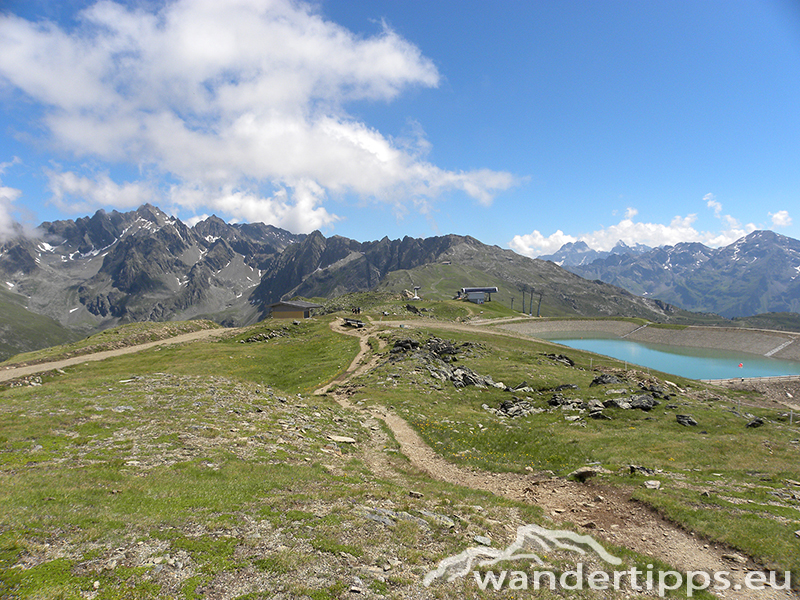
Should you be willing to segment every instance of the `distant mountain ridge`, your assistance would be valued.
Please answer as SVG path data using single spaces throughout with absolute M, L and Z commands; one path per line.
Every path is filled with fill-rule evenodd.
M 153 206 L 145 205 L 131 212 L 98 211 L 90 217 L 41 223 L 37 239 L 21 236 L 0 245 L 0 275 L 7 292 L 15 295 L 28 311 L 53 318 L 65 327 L 86 333 L 127 321 L 184 319 L 207 317 L 224 324 L 248 324 L 266 315 L 270 303 L 293 296 L 326 297 L 376 288 L 392 272 L 409 271 L 431 264 L 452 263 L 468 267 L 477 279 L 492 279 L 513 295 L 513 289 L 536 290 L 550 314 L 594 316 L 640 316 L 654 320 L 670 320 L 675 310 L 662 302 L 639 298 L 623 290 L 598 282 L 589 282 L 546 261 L 530 259 L 466 236 L 448 235 L 421 239 L 409 237 L 362 242 L 339 236 L 325 237 L 318 231 L 302 236 L 264 224 L 230 224 L 213 215 L 191 227 Z M 456 287 L 482 282 L 462 281 Z
M 0 281 L 10 316 L 33 322 L 37 315 L 53 319 L 65 330 L 58 335 L 84 334 L 125 322 L 209 318 L 226 325 L 250 324 L 268 314 L 270 303 L 291 297 L 326 298 L 378 288 L 397 291 L 425 280 L 436 297 L 447 298 L 464 285 L 498 285 L 502 290 L 494 299 L 533 311 L 533 299 L 545 316 L 637 317 L 657 322 L 687 322 L 693 319 L 676 306 L 733 316 L 774 311 L 796 311 L 799 303 L 800 242 L 769 232 L 757 232 L 724 249 L 714 250 L 697 243 L 651 249 L 621 245 L 587 263 L 592 254 L 582 242 L 565 246 L 558 255 L 569 271 L 549 261 L 528 258 L 468 236 L 451 235 L 362 242 L 336 235 L 327 238 L 318 231 L 302 236 L 265 224 L 230 224 L 213 215 L 190 227 L 153 206 L 145 205 L 130 212 L 98 211 L 90 217 L 42 223 L 35 239 L 21 235 L 0 245 Z M 5 339 L 14 341 L 14 323 L 0 323 Z M 37 321 L 28 331 L 42 331 L 44 321 Z
M 584 241 L 570 242 L 566 243 L 554 254 L 538 256 L 539 259 L 551 261 L 560 266 L 565 268 L 573 266 L 585 266 L 590 264 L 596 260 L 601 260 L 613 255 L 634 255 L 643 254 L 653 249 L 643 244 L 636 244 L 633 246 L 629 246 L 620 240 L 611 251 L 598 251 L 591 248 Z
M 635 294 L 659 299 L 692 311 L 715 313 L 727 318 L 741 317 L 773 312 L 800 312 L 800 241 L 769 231 L 756 231 L 723 248 L 713 249 L 699 243 L 682 243 L 650 249 L 644 252 L 616 253 L 597 258 L 590 262 L 575 262 L 571 246 L 550 256 L 565 257 L 563 267 L 587 279 L 597 279 L 626 289 Z
M 39 228 L 40 239 L 19 237 L 0 246 L 0 270 L 7 289 L 26 298 L 28 310 L 51 317 L 68 327 L 91 331 L 121 321 L 158 320 L 173 318 L 193 318 L 205 313 L 218 315 L 227 311 L 246 319 L 248 314 L 258 312 L 247 304 L 249 295 L 259 283 L 264 270 L 273 258 L 289 245 L 306 238 L 265 224 L 228 224 L 213 215 L 191 227 L 150 205 L 143 206 L 127 213 L 98 211 L 92 217 L 43 223 Z

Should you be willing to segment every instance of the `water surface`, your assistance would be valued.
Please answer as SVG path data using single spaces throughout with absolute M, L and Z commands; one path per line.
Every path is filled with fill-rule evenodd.
M 637 342 L 595 332 L 549 332 L 536 336 L 570 347 L 608 356 L 640 366 L 693 379 L 722 379 L 744 377 L 758 377 L 788 375 L 800 375 L 800 362 L 777 359 L 739 352 L 710 349 L 692 348 Z

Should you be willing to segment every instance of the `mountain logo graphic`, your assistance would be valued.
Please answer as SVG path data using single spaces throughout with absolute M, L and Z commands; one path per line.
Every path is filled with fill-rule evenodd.
M 450 582 L 466 575 L 477 567 L 491 566 L 501 561 L 512 560 L 530 560 L 540 565 L 544 564 L 539 555 L 529 550 L 538 549 L 545 552 L 561 549 L 569 550 L 582 554 L 586 554 L 584 547 L 589 547 L 608 563 L 614 565 L 621 565 L 621 559 L 610 554 L 597 542 L 592 537 L 565 530 L 551 530 L 532 524 L 518 527 L 515 542 L 503 550 L 484 546 L 471 547 L 457 555 L 443 559 L 434 571 L 429 572 L 422 582 L 427 588 L 435 579 L 444 578 Z

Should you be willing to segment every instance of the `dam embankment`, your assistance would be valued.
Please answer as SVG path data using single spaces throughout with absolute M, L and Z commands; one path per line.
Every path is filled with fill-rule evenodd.
M 510 322 L 498 326 L 499 328 L 534 337 L 548 337 L 557 332 L 571 333 L 580 332 L 604 334 L 639 342 L 670 345 L 679 347 L 730 350 L 785 360 L 800 361 L 800 333 L 755 329 L 693 326 L 681 327 L 662 327 L 655 325 L 642 326 L 638 324 L 622 320 L 570 320 L 530 320 Z

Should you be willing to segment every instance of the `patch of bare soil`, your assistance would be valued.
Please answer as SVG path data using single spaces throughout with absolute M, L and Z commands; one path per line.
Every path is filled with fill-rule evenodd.
M 373 407 L 367 414 L 367 423 L 374 424 L 376 419 L 382 420 L 390 429 L 411 463 L 434 478 L 450 483 L 488 491 L 500 496 L 537 505 L 557 524 L 572 527 L 601 541 L 629 548 L 643 555 L 654 557 L 682 571 L 728 572 L 733 588 L 718 592 L 719 598 L 749 600 L 755 596 L 765 600 L 785 600 L 799 598 L 796 594 L 783 590 L 767 589 L 757 592 L 745 588 L 745 576 L 749 570 L 761 570 L 752 560 L 717 544 L 704 540 L 663 518 L 650 508 L 632 499 L 629 491 L 588 480 L 584 483 L 538 474 L 495 473 L 459 467 L 444 460 L 427 445 L 405 420 L 387 409 Z M 360 337 L 362 349 L 343 378 L 338 383 L 346 383 L 349 378 L 372 367 L 375 361 L 364 362 L 369 346 L 370 329 L 345 331 L 340 328 L 336 331 Z M 385 457 L 377 456 L 370 463 L 371 468 L 388 476 Z M 350 403 L 343 391 L 334 391 L 333 396 L 344 407 L 361 410 Z M 373 444 L 380 444 L 379 435 L 386 435 L 373 425 Z M 461 324 L 452 328 L 469 329 Z
M 784 406 L 800 413 L 800 378 L 780 378 L 770 379 L 766 378 L 761 380 L 749 379 L 743 381 L 727 380 L 719 385 L 726 389 L 757 392 L 763 396 L 763 402 L 751 401 L 766 408 L 775 408 L 779 406 Z

